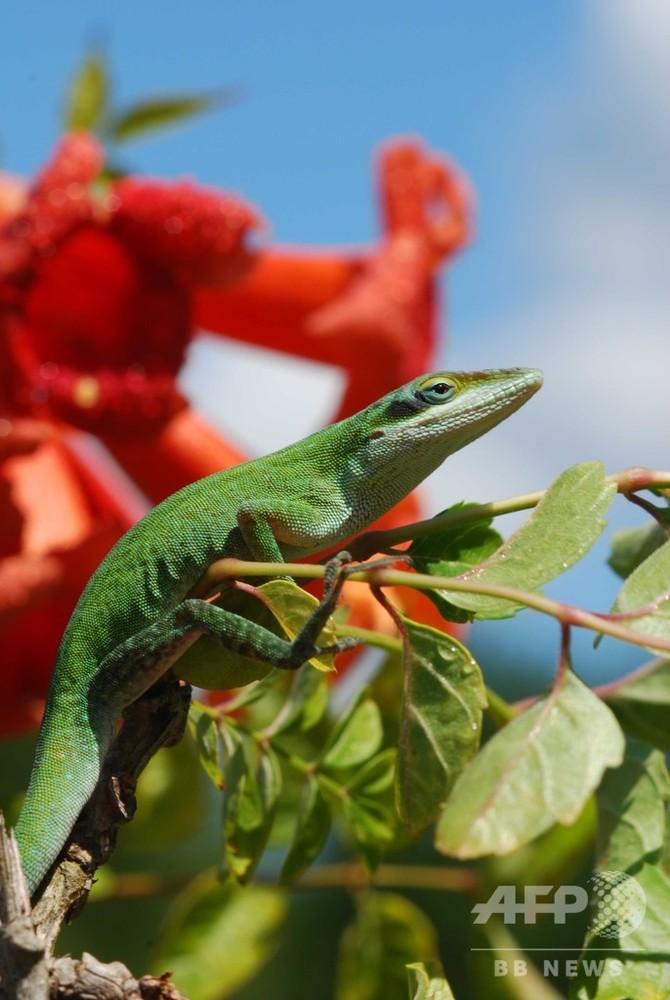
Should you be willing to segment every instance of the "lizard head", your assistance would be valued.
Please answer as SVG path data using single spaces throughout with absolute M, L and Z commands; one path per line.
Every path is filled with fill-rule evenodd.
M 358 451 L 361 472 L 373 479 L 379 470 L 391 489 L 396 477 L 404 495 L 420 482 L 449 456 L 500 423 L 525 403 L 542 386 L 542 374 L 538 369 L 515 368 L 468 373 L 440 371 L 418 377 L 383 397 L 360 414 L 362 437 Z

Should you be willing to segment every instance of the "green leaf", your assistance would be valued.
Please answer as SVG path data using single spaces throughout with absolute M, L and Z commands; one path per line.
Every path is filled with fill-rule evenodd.
M 666 542 L 634 570 L 624 583 L 615 600 L 612 611 L 617 614 L 643 611 L 640 616 L 626 618 L 626 625 L 651 639 L 656 638 L 670 640 L 670 542 Z M 648 647 L 653 649 L 653 640 Z
M 392 748 L 383 750 L 360 767 L 356 769 L 347 782 L 345 787 L 352 794 L 360 792 L 370 796 L 375 796 L 388 789 L 392 786 L 395 774 L 397 754 L 396 750 Z
M 226 727 L 232 750 L 225 772 L 224 817 L 225 859 L 225 869 L 240 882 L 247 881 L 251 877 L 261 858 L 271 831 L 281 787 L 281 773 L 276 756 L 269 746 L 259 747 L 249 738 L 236 732 L 230 727 Z
M 395 840 L 396 826 L 394 813 L 390 799 L 387 803 L 379 796 L 369 796 L 358 792 L 354 795 L 344 795 L 341 804 L 342 813 L 358 854 L 365 867 L 370 873 L 377 867 L 383 853 Z
M 480 670 L 468 650 L 451 636 L 427 626 L 403 619 L 406 636 L 404 644 L 404 673 L 405 683 L 402 703 L 397 770 L 396 799 L 399 813 L 406 826 L 413 832 L 421 830 L 437 816 L 460 772 L 477 751 L 481 735 L 482 711 L 486 704 L 485 690 Z
M 663 753 L 633 741 L 628 748 L 622 766 L 607 772 L 597 793 L 598 813 L 598 868 L 628 872 L 635 871 L 645 860 L 654 861 L 660 857 L 665 841 L 667 803 L 670 799 L 670 783 Z
M 270 672 L 263 677 L 235 691 L 221 706 L 219 711 L 231 714 L 250 707 L 272 695 L 281 697 L 282 688 L 287 679 L 287 672 L 277 668 L 271 668 Z
M 290 692 L 282 708 L 268 730 L 272 736 L 293 731 L 305 732 L 313 728 L 322 719 L 328 704 L 328 688 L 323 674 L 311 669 L 302 669 L 295 672 Z
M 337 1000 L 407 1000 L 407 965 L 418 961 L 433 965 L 439 963 L 437 936 L 433 926 L 421 910 L 404 897 L 393 893 L 370 892 L 358 897 L 356 920 L 346 929 L 341 941 L 335 995 Z
M 245 686 L 267 676 L 273 669 L 271 665 L 242 655 L 223 647 L 208 635 L 202 635 L 178 660 L 175 666 L 175 671 L 179 677 L 194 686 L 208 690 L 229 690 Z
M 611 544 L 612 549 L 608 564 L 621 578 L 627 578 L 641 563 L 667 540 L 667 536 L 656 521 L 638 527 L 622 529 L 614 533 Z M 670 508 L 656 508 L 657 514 L 670 528 Z
M 501 535 L 491 527 L 492 518 L 484 518 L 479 521 L 457 525 L 413 541 L 408 550 L 417 571 L 434 575 L 458 576 L 477 566 L 494 553 L 504 543 Z M 426 596 L 434 602 L 442 615 L 449 620 L 463 622 L 471 619 L 472 615 L 450 603 L 438 591 L 427 591 Z M 472 504 L 458 503 L 441 514 L 446 514 L 476 506 Z
M 605 527 L 604 515 L 616 494 L 616 484 L 605 481 L 603 466 L 598 462 L 589 462 L 574 466 L 563 472 L 548 490 L 532 514 L 501 548 L 480 567 L 465 574 L 463 578 L 485 584 L 496 584 L 533 591 L 551 580 L 578 561 L 593 545 Z M 458 607 L 476 613 L 477 617 L 492 618 L 504 617 L 514 614 L 521 606 L 500 598 L 445 590 L 440 592 L 444 598 Z
M 655 865 L 646 865 L 635 874 L 632 886 L 637 888 L 637 896 L 625 891 L 622 896 L 616 884 L 610 899 L 604 900 L 610 913 L 613 909 L 615 919 L 618 910 L 626 922 L 644 915 L 637 927 L 613 938 L 592 934 L 578 962 L 578 975 L 571 985 L 570 996 L 575 1000 L 620 1000 L 627 997 L 636 1000 L 666 1000 L 670 993 L 670 949 L 668 943 L 668 914 L 670 910 L 670 879 Z M 599 970 L 598 978 L 585 974 L 585 963 Z M 610 929 L 616 933 L 616 924 Z
M 455 1000 L 454 995 L 447 982 L 442 976 L 436 977 L 431 977 L 424 963 L 413 963 L 406 966 L 409 980 L 409 994 L 410 1000 Z
M 170 908 L 159 938 L 152 965 L 158 976 L 170 969 L 175 983 L 184 994 L 203 1000 L 222 1000 L 254 977 L 273 952 L 286 919 L 288 906 L 284 893 L 274 888 L 255 885 L 240 888 L 231 883 L 220 884 L 210 874 L 196 878 L 176 899 Z
M 216 93 L 197 95 L 175 95 L 138 101 L 124 112 L 117 114 L 110 120 L 108 130 L 111 139 L 117 143 L 124 143 L 138 138 L 152 131 L 183 124 L 195 116 L 232 103 L 234 98 L 233 89 L 223 89 Z
M 636 872 L 634 878 L 644 895 L 645 907 L 645 915 L 640 924 L 619 940 L 623 951 L 632 953 L 653 954 L 666 957 L 666 975 L 670 978 L 670 968 L 667 963 L 670 958 L 670 941 L 668 935 L 668 915 L 670 911 L 670 878 L 658 865 L 646 864 Z
M 376 753 L 382 743 L 383 735 L 380 712 L 375 702 L 370 698 L 366 689 L 362 689 L 351 703 L 334 728 L 319 758 L 320 768 L 327 771 L 339 771 L 358 767 Z
M 548 979 L 523 951 L 507 926 L 497 921 L 489 920 L 482 930 L 491 946 L 488 952 L 486 969 L 488 985 L 492 974 L 494 975 L 494 988 L 487 992 L 486 999 L 497 1000 L 564 1000 L 564 994 L 557 991 Z M 493 962 L 497 960 L 504 962 L 507 975 L 496 978 L 493 972 Z M 524 976 L 514 975 L 513 970 L 519 967 L 514 963 L 519 963 Z M 524 880 L 524 884 L 531 884 L 529 880 Z M 548 954 L 554 957 L 549 949 Z
M 595 996 L 612 1000 L 621 996 L 666 997 L 670 988 L 670 951 L 667 933 L 667 915 L 670 910 L 670 881 L 660 866 L 667 836 L 667 803 L 670 798 L 670 783 L 663 754 L 638 743 L 629 746 L 623 766 L 607 774 L 598 793 L 599 821 L 598 871 L 593 879 L 607 891 L 604 897 L 595 896 L 596 904 L 590 924 L 591 930 L 582 959 L 606 957 L 605 966 L 594 995 L 591 985 L 581 976 L 575 988 L 577 997 Z M 603 947 L 611 944 L 613 954 L 603 956 Z M 640 992 L 637 984 L 644 984 L 645 992 Z
M 218 789 L 224 789 L 224 779 L 221 761 L 221 742 L 219 725 L 220 719 L 218 712 L 199 702 L 193 701 L 190 707 L 188 719 L 188 729 L 194 741 L 202 767 Z
M 514 719 L 490 740 L 460 776 L 437 826 L 436 845 L 441 852 L 462 858 L 509 853 L 545 831 L 555 822 L 569 824 L 575 821 L 591 794 L 598 785 L 606 768 L 620 765 L 624 749 L 623 735 L 610 710 L 570 670 L 566 670 L 560 682 L 550 693 Z
M 670 751 L 670 660 L 659 660 L 631 675 L 629 679 L 618 684 L 614 693 L 607 695 L 604 700 L 611 707 L 624 729 L 637 738 L 648 742 L 665 751 Z
M 280 874 L 280 881 L 285 884 L 294 881 L 314 860 L 320 852 L 328 836 L 332 823 L 331 809 L 327 800 L 321 791 L 317 779 L 309 776 L 303 791 L 294 837 Z
M 497 885 L 507 885 L 513 883 L 520 885 L 557 885 L 573 882 L 576 866 L 581 865 L 583 857 L 592 855 L 597 823 L 597 812 L 595 799 L 591 796 L 576 821 L 569 826 L 555 824 L 537 838 L 508 855 L 490 860 L 489 881 L 494 877 Z
M 65 126 L 67 130 L 84 130 L 93 131 L 101 125 L 107 109 L 109 85 L 107 65 L 101 52 L 93 52 L 86 56 L 71 82 L 66 99 L 65 116 Z
M 340 809 L 346 830 L 353 840 L 353 845 L 365 867 L 371 872 L 375 869 L 383 853 L 395 841 L 397 826 L 397 816 L 393 804 L 393 782 L 396 752 L 393 748 L 387 748 L 374 756 L 361 766 L 350 770 L 345 781 L 341 782 L 343 772 L 316 775 L 321 787 L 333 806 Z

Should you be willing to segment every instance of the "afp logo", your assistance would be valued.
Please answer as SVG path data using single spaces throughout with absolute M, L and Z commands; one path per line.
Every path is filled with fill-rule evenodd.
M 589 880 L 590 893 L 583 886 L 569 885 L 554 887 L 550 885 L 532 885 L 523 887 L 522 898 L 518 898 L 516 885 L 502 885 L 497 887 L 486 902 L 476 904 L 471 911 L 475 916 L 474 924 L 485 924 L 493 915 L 502 916 L 504 924 L 515 924 L 519 918 L 526 924 L 536 924 L 538 915 L 551 915 L 555 924 L 565 924 L 568 914 L 580 913 L 591 907 L 589 929 L 596 935 L 610 938 L 626 936 L 639 926 L 645 916 L 646 900 L 643 889 L 634 878 L 623 872 L 603 871 L 594 874 Z

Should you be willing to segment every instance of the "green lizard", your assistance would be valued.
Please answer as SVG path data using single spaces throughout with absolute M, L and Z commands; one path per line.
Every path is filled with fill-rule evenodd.
M 228 648 L 281 668 L 295 669 L 320 651 L 340 652 L 353 642 L 344 638 L 327 650 L 317 650 L 318 638 L 340 589 L 337 579 L 293 642 L 276 636 L 261 626 L 203 600 L 187 596 L 212 563 L 223 556 L 277 563 L 319 552 L 354 536 L 395 505 L 450 455 L 506 418 L 528 400 L 542 384 L 541 372 L 530 368 L 464 373 L 437 372 L 417 378 L 354 415 L 281 450 L 194 482 L 163 501 L 119 540 L 89 581 L 66 628 L 57 657 L 27 796 L 15 830 L 30 891 L 34 892 L 57 858 L 79 814 L 93 792 L 117 722 L 124 708 L 151 686 L 202 633 Z

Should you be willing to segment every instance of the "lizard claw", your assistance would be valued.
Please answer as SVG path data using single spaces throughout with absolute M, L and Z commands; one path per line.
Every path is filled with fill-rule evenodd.
M 362 563 L 353 561 L 351 554 L 347 551 L 341 551 L 327 562 L 324 569 L 324 601 L 333 607 L 348 576 L 356 572 L 382 569 L 394 565 L 398 562 L 403 562 L 409 566 L 414 565 L 411 556 L 404 552 L 395 553 L 379 557 Z

